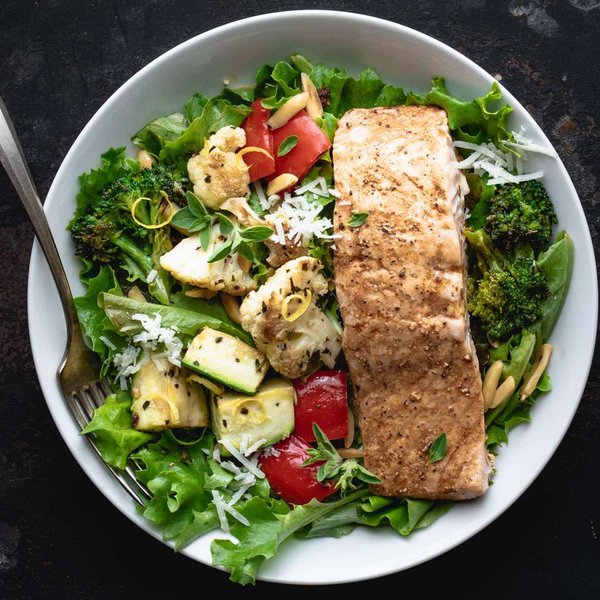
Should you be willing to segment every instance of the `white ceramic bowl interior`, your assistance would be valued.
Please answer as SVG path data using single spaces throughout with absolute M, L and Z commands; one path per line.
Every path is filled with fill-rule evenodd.
M 129 145 L 129 136 L 154 117 L 182 109 L 187 98 L 196 91 L 216 95 L 226 78 L 233 85 L 252 82 L 257 67 L 299 52 L 311 59 L 346 68 L 355 74 L 367 66 L 375 67 L 384 80 L 420 91 L 427 91 L 432 75 L 445 75 L 451 92 L 467 99 L 480 95 L 491 85 L 492 77 L 462 55 L 430 37 L 397 24 L 355 14 L 321 11 L 301 11 L 266 15 L 229 24 L 195 37 L 161 56 L 130 79 L 103 105 L 78 137 L 59 170 L 44 205 L 75 294 L 83 292 L 77 276 L 79 268 L 65 227 L 73 212 L 79 174 L 97 166 L 100 154 L 111 146 Z M 261 579 L 278 582 L 323 584 L 366 579 L 402 570 L 437 556 L 473 536 L 504 511 L 524 492 L 548 461 L 567 430 L 583 392 L 593 354 L 597 313 L 596 272 L 590 235 L 578 197 L 562 163 L 544 156 L 531 161 L 531 167 L 546 169 L 545 183 L 556 205 L 560 224 L 575 239 L 576 257 L 571 290 L 552 339 L 555 349 L 550 369 L 554 389 L 535 406 L 533 423 L 513 430 L 509 445 L 499 453 L 494 486 L 479 500 L 458 505 L 431 527 L 404 539 L 388 528 L 377 530 L 359 528 L 347 538 L 291 541 L 260 572 Z M 133 504 L 81 437 L 63 401 L 56 380 L 56 372 L 65 344 L 66 337 L 59 300 L 41 252 L 36 243 L 31 256 L 28 303 L 30 333 L 36 369 L 48 406 L 61 434 L 79 464 L 107 498 L 132 521 L 157 538 L 159 534 L 136 513 Z M 505 100 L 515 108 L 511 123 L 514 129 L 523 123 L 536 143 L 551 144 L 518 101 L 504 90 Z M 210 565 L 210 536 L 204 536 L 185 549 L 184 554 Z

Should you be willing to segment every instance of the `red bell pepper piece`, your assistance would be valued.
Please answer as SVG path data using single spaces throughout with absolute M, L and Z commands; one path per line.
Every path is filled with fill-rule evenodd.
M 317 481 L 317 472 L 320 465 L 316 463 L 305 467 L 301 466 L 309 457 L 308 451 L 310 445 L 297 436 L 293 435 L 277 443 L 274 448 L 278 454 L 262 455 L 259 461 L 259 466 L 266 476 L 272 488 L 287 502 L 293 504 L 305 504 L 314 498 L 321 501 L 336 491 L 333 483 L 329 482 L 321 483 Z
M 270 116 L 270 111 L 262 107 L 259 98 L 251 104 L 252 112 L 241 125 L 246 134 L 246 146 L 253 146 L 261 148 L 267 151 L 270 155 L 270 157 L 258 152 L 252 152 L 245 154 L 242 158 L 249 167 L 249 173 L 251 182 L 267 177 L 275 172 L 273 133 L 268 127 L 266 123 Z
M 273 136 L 276 167 L 274 176 L 284 173 L 290 173 L 296 176 L 299 182 L 307 174 L 320 156 L 332 146 L 329 138 L 303 110 L 298 113 L 283 126 L 273 130 Z M 276 155 L 282 142 L 289 136 L 297 136 L 298 142 L 294 148 L 282 157 Z
M 295 408 L 295 426 L 294 433 L 307 441 L 315 441 L 312 426 L 315 422 L 330 440 L 341 439 L 346 437 L 348 430 L 348 405 L 346 375 L 345 371 L 332 371 L 322 370 L 310 375 L 304 384 L 300 379 L 293 382 L 296 391 L 297 401 Z

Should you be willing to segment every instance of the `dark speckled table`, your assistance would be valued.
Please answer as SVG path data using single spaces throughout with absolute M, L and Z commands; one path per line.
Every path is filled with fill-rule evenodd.
M 254 1 L 128 0 L 1 0 L 0 5 L 0 92 L 13 116 L 39 190 L 45 194 L 67 150 L 90 117 L 117 88 L 148 61 L 190 37 L 225 22 L 273 10 L 323 8 L 363 12 L 408 25 L 433 36 L 458 49 L 493 74 L 501 74 L 503 83 L 524 103 L 555 144 L 579 192 L 597 249 L 600 218 L 600 124 L 600 0 L 453 0 L 300 2 L 286 1 L 271 4 Z M 4 173 L 0 173 L 0 401 L 0 599 L 98 598 L 160 598 L 203 593 L 207 583 L 221 584 L 230 593 L 242 593 L 222 574 L 176 554 L 131 524 L 97 491 L 72 458 L 54 426 L 40 392 L 32 361 L 26 322 L 26 280 L 33 233 Z M 417 595 L 471 598 L 600 598 L 599 376 L 597 355 L 586 392 L 571 428 L 549 465 L 522 498 L 491 526 L 452 552 L 407 572 L 370 582 L 352 585 L 360 592 L 396 589 L 399 596 L 418 589 Z M 273 585 L 261 584 L 243 594 L 290 591 Z

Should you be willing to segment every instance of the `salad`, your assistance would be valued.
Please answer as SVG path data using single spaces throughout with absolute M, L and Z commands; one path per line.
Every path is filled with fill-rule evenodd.
M 557 218 L 539 172 L 527 172 L 530 153 L 554 154 L 508 126 L 511 107 L 503 104 L 496 82 L 487 94 L 468 102 L 451 96 L 442 77 L 433 78 L 431 91 L 420 95 L 386 83 L 369 67 L 355 79 L 343 69 L 313 63 L 296 54 L 288 60 L 259 67 L 254 85 L 225 89 L 215 98 L 195 93 L 180 112 L 156 118 L 131 137 L 139 151 L 134 159 L 121 147 L 103 153 L 100 167 L 81 175 L 76 212 L 69 226 L 87 293 L 76 300 L 81 327 L 91 348 L 98 353 L 113 392 L 82 433 L 93 436 L 106 463 L 120 470 L 131 464 L 152 495 L 141 511 L 178 550 L 209 531 L 222 530 L 211 545 L 213 563 L 228 570 L 236 583 L 252 583 L 262 563 L 289 537 L 346 536 L 357 526 L 390 527 L 403 537 L 429 525 L 451 508 L 452 502 L 376 496 L 368 486 L 380 480 L 366 468 L 349 375 L 342 352 L 343 325 L 335 293 L 333 208 L 337 199 L 331 149 L 338 119 L 350 109 L 406 105 L 436 105 L 446 110 L 459 164 L 467 179 L 466 230 L 468 265 L 468 311 L 482 374 L 488 451 L 495 455 L 513 427 L 530 419 L 530 410 L 540 395 L 552 389 L 546 369 L 553 349 L 548 340 L 567 294 L 573 259 L 573 244 L 566 232 L 554 233 Z M 441 435 L 428 449 L 431 463 L 444 458 L 446 442 Z M 362 227 L 368 213 L 354 213 L 347 226 Z

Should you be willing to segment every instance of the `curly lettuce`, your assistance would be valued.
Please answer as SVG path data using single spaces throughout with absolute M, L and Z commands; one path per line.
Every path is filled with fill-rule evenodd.
M 447 88 L 443 76 L 433 77 L 431 90 L 424 95 L 412 92 L 407 95 L 407 105 L 433 105 L 441 107 L 447 112 L 449 126 L 458 139 L 478 144 L 489 140 L 504 151 L 513 151 L 502 143 L 508 140 L 513 140 L 513 136 L 508 127 L 507 120 L 513 109 L 509 104 L 503 104 L 494 110 L 493 106 L 502 99 L 502 93 L 498 84 L 494 82 L 487 93 L 470 101 L 461 100 L 450 94 Z

